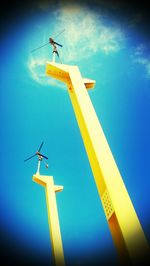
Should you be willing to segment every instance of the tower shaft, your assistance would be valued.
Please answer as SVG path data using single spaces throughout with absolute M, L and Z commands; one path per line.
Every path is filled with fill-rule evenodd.
M 110 230 L 119 255 L 125 263 L 128 261 L 136 262 L 144 253 L 149 254 L 149 247 L 142 228 L 122 178 L 114 159 L 111 151 L 91 101 L 87 91 L 89 84 L 85 83 L 81 75 L 77 66 L 70 66 L 48 62 L 46 66 L 46 74 L 66 83 L 72 104 L 80 130 L 85 147 L 99 194 Z
M 52 243 L 52 250 L 53 254 L 54 262 L 56 266 L 65 266 L 65 262 L 64 257 L 63 248 L 61 236 L 59 221 L 55 192 L 60 191 L 64 188 L 61 186 L 55 186 L 54 184 L 53 177 L 51 176 L 44 176 L 37 174 L 33 176 L 33 180 L 37 183 L 44 186 L 45 188 L 46 195 L 47 209 L 49 226 L 51 243 Z

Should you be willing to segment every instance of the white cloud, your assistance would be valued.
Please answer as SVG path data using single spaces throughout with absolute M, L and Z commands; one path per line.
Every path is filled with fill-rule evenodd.
M 113 25 L 109 26 L 105 24 L 101 15 L 84 7 L 71 4 L 72 5 L 62 6 L 57 10 L 53 11 L 50 15 L 50 22 L 47 28 L 48 33 L 47 35 L 44 28 L 43 31 L 43 38 L 41 35 L 41 39 L 43 39 L 43 43 L 47 42 L 47 36 L 52 32 L 56 33 L 56 35 L 64 29 L 65 29 L 64 33 L 59 36 L 56 39 L 57 42 L 63 44 L 63 48 L 58 48 L 58 49 L 62 62 L 69 63 L 73 64 L 81 61 L 91 57 L 99 52 L 106 55 L 120 51 L 124 47 L 125 39 L 124 35 L 117 25 Z M 29 58 L 28 63 L 28 68 L 33 79 L 40 84 L 45 86 L 50 85 L 54 86 L 58 83 L 49 77 L 46 77 L 45 72 L 45 64 L 47 60 L 50 60 L 48 51 L 46 53 L 46 49 L 42 49 L 38 52 L 32 53 Z M 55 22 L 55 26 L 51 28 L 51 21 Z M 42 32 L 41 30 L 40 36 Z
M 65 85 L 64 85 L 58 81 L 53 79 L 52 78 L 47 76 L 45 70 L 46 66 L 47 58 L 36 58 L 32 56 L 31 55 L 28 61 L 28 66 L 29 72 L 32 78 L 38 83 L 43 86 L 53 86 L 58 87 L 65 88 Z
M 137 63 L 138 63 L 144 66 L 146 70 L 147 76 L 149 79 L 150 77 L 150 57 L 148 56 L 146 56 L 146 46 L 143 44 L 141 44 L 137 46 L 135 50 L 134 57 L 134 62 Z
M 142 43 L 138 45 L 135 49 L 135 55 L 138 56 L 142 56 L 144 53 L 146 48 L 144 44 Z
M 80 8 L 77 6 L 66 6 L 68 7 L 63 7 L 56 12 L 56 26 L 55 31 L 59 32 L 61 28 L 65 28 L 65 32 L 61 37 L 61 41 L 66 44 L 63 50 L 63 55 L 66 62 L 81 60 L 91 56 L 95 53 L 100 52 L 107 54 L 117 52 L 124 47 L 125 38 L 123 33 L 117 25 L 111 26 L 105 25 L 101 16 L 95 12 L 93 12 L 86 8 Z
M 140 57 L 136 59 L 136 62 L 143 65 L 145 68 L 147 73 L 147 77 L 149 77 L 150 79 L 150 58 Z

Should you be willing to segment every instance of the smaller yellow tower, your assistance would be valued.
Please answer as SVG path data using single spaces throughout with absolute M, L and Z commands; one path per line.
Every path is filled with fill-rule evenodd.
M 55 265 L 58 266 L 65 266 L 65 263 L 63 249 L 61 234 L 60 229 L 59 220 L 57 207 L 56 198 L 55 192 L 58 192 L 63 190 L 63 186 L 58 186 L 54 184 L 53 176 L 40 175 L 39 171 L 40 167 L 40 161 L 39 159 L 38 166 L 37 174 L 33 175 L 33 181 L 45 187 L 46 197 L 47 206 L 48 218 L 50 234 L 50 236 L 52 247 L 53 256 Z

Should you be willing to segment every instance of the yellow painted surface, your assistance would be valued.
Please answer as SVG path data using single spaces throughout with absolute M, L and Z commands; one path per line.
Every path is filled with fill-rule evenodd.
M 54 261 L 56 266 L 65 266 L 65 262 L 64 257 L 63 248 L 61 236 L 59 221 L 57 206 L 56 201 L 56 197 L 55 192 L 60 191 L 63 189 L 63 186 L 58 186 L 54 185 L 53 177 L 51 176 L 44 176 L 39 174 L 35 174 L 33 177 L 33 181 L 34 181 L 39 184 L 44 186 L 45 187 L 46 197 L 47 206 L 48 218 L 50 234 L 50 237 L 52 245 L 52 249 Z
M 53 67 L 51 68 L 49 68 L 49 66 L 51 63 L 50 61 L 50 63 L 46 65 L 46 71 L 47 75 L 48 75 L 60 81 L 67 83 L 69 83 L 70 79 L 69 75 L 68 77 L 68 72 L 69 70 L 68 65 L 60 64 L 53 62 Z M 95 84 L 95 80 L 88 79 L 86 78 L 82 78 L 84 84 L 87 89 L 91 89 L 94 88 Z M 58 71 L 58 66 L 60 67 Z
M 149 254 L 149 246 L 138 218 L 120 173 L 116 164 L 109 146 L 89 96 L 82 77 L 77 66 L 72 66 L 48 62 L 47 61 L 46 70 L 47 75 L 66 83 L 72 104 L 80 130 L 85 147 L 89 160 L 95 180 L 96 184 L 104 209 L 110 230 L 119 255 L 123 260 L 128 257 L 134 262 L 139 260 L 144 255 L 142 253 Z

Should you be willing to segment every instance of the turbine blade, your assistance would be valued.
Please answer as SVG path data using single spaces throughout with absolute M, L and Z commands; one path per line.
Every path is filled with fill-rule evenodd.
M 36 154 L 33 155 L 23 161 L 25 162 L 36 156 Z
M 54 39 L 61 35 L 65 30 L 66 29 L 63 30 L 56 35 L 55 35 Z
M 43 158 L 47 159 L 49 158 L 44 155 L 40 153 L 38 153 L 38 155 L 43 157 Z
M 31 53 L 39 49 L 40 49 L 45 46 L 49 44 L 49 42 L 45 44 L 32 50 Z
M 42 142 L 38 150 L 39 153 L 41 149 L 44 143 L 45 142 Z
M 57 46 L 64 47 L 62 45 L 56 42 L 53 43 L 57 45 L 59 45 Z

